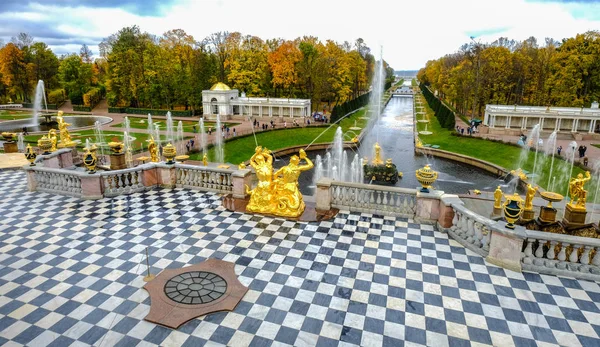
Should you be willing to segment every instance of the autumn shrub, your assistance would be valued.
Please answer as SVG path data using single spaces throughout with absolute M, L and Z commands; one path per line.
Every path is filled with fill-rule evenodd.
M 92 109 L 99 103 L 102 98 L 102 93 L 100 88 L 91 88 L 88 92 L 83 95 L 83 105 L 91 108 Z
M 57 89 L 48 93 L 48 98 L 47 100 L 49 104 L 54 104 L 58 106 L 62 105 L 65 102 L 66 98 L 66 91 L 63 89 Z

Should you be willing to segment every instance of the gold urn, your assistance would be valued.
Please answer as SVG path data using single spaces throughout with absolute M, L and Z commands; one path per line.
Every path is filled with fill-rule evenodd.
M 90 148 L 86 148 L 86 151 L 83 156 L 83 163 L 86 167 L 88 171 L 89 174 L 92 174 L 96 172 L 97 159 L 96 152 L 97 148 L 95 144 Z
M 108 145 L 111 150 L 113 154 L 121 154 L 123 150 L 124 146 L 125 145 L 121 142 L 109 142 Z
M 438 173 L 430 168 L 429 163 L 423 168 L 416 170 L 416 178 L 418 182 L 422 185 L 422 189 L 420 191 L 425 193 L 429 193 L 429 189 L 434 182 L 435 182 L 438 177 Z
M 35 166 L 35 164 L 34 162 L 37 156 L 37 154 L 36 154 L 31 146 L 31 144 L 28 144 L 26 148 L 25 155 L 26 159 L 30 162 L 30 166 Z
M 13 139 L 17 136 L 16 133 L 4 132 L 1 133 L 1 134 L 4 139 L 8 142 L 11 142 L 15 140 Z
M 170 165 L 175 163 L 175 161 L 173 160 L 176 156 L 176 148 L 170 143 L 167 144 L 167 145 L 163 147 L 163 155 L 166 160 L 166 164 Z
M 45 135 L 43 135 L 38 141 L 38 146 L 42 152 L 43 155 L 46 155 L 51 153 L 52 144 L 52 140 Z
M 512 195 L 505 195 L 506 200 L 504 204 L 504 216 L 507 223 L 506 228 L 510 229 L 514 229 L 515 227 L 514 223 L 517 221 L 523 212 L 524 208 L 523 204 L 523 200 L 517 192 Z

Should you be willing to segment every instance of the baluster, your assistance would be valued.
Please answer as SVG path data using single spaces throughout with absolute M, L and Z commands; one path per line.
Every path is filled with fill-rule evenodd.
M 467 224 L 467 237 L 466 241 L 472 244 L 474 243 L 474 233 L 475 235 L 474 226 L 474 220 L 471 218 L 469 218 Z
M 570 243 L 562 242 L 560 248 L 561 246 L 558 256 L 557 254 L 557 259 L 560 261 L 556 266 L 561 269 L 565 269 L 567 266 L 566 261 L 565 263 L 566 257 L 566 250 Z M 553 247 L 552 244 L 551 247 Z
M 573 271 L 578 271 L 579 269 L 579 263 L 578 265 L 579 259 L 579 250 L 584 246 L 580 245 L 573 245 L 573 248 L 569 257 L 569 261 L 568 268 Z
M 388 201 L 387 197 L 388 193 L 387 192 L 383 192 L 383 194 L 382 207 L 386 210 L 388 210 Z
M 482 243 L 481 241 L 483 237 L 482 230 L 482 224 L 479 222 L 475 222 L 474 225 L 474 245 L 478 247 L 481 247 Z
M 557 262 L 555 259 L 556 257 L 555 248 L 558 244 L 558 242 L 556 241 L 549 241 L 549 248 L 546 254 L 546 259 L 544 263 L 546 267 L 551 267 L 549 268 L 555 267 Z
M 585 265 L 589 265 L 590 263 L 590 253 L 593 248 L 592 246 L 583 246 L 585 247 L 581 257 L 580 262 Z
M 523 253 L 524 253 L 524 256 L 522 260 L 524 264 L 532 264 L 532 257 L 533 251 L 532 253 L 533 242 L 536 240 L 531 239 L 527 239 L 527 245 Z
M 544 249 L 543 249 L 546 243 L 545 241 L 539 240 L 538 241 L 538 245 L 536 249 L 535 254 L 534 264 L 537 265 L 543 265 L 544 261 L 543 259 L 544 255 Z

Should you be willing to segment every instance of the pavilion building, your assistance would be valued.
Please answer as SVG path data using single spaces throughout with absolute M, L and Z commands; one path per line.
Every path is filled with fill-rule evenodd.
M 202 90 L 203 115 L 207 118 L 214 118 L 218 115 L 222 118 L 277 117 L 281 118 L 286 117 L 290 118 L 311 116 L 311 101 L 307 99 L 271 98 L 247 97 L 242 93 L 241 97 L 237 89 L 232 89 L 224 83 L 219 82 L 212 86 L 210 90 Z
M 559 133 L 591 133 L 600 132 L 600 111 L 598 102 L 593 102 L 590 108 L 557 107 L 495 105 L 486 105 L 485 113 L 483 124 L 488 126 L 488 132 L 491 134 L 513 134 L 522 133 L 532 129 L 536 124 L 540 124 L 540 130 L 549 132 L 556 131 Z

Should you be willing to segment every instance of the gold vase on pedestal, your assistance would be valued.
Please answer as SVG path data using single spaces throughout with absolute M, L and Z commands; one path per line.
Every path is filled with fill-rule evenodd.
M 35 166 L 35 164 L 34 162 L 37 156 L 37 154 L 36 154 L 31 146 L 31 144 L 28 144 L 25 151 L 25 155 L 26 159 L 30 162 L 30 166 Z
M 43 155 L 46 155 L 51 153 L 52 143 L 51 139 L 50 139 L 45 135 L 43 135 L 38 141 L 38 146 L 42 152 Z
M 506 200 L 504 204 L 504 216 L 507 222 L 506 228 L 510 229 L 514 229 L 515 227 L 514 223 L 518 220 L 521 215 L 523 211 L 523 200 L 517 192 L 512 195 L 505 195 Z
M 429 189 L 434 182 L 435 182 L 438 177 L 438 172 L 434 171 L 430 168 L 429 163 L 423 168 L 416 170 L 416 178 L 418 182 L 422 185 L 422 189 L 420 191 L 424 193 L 429 193 Z
M 96 152 L 97 148 L 95 144 L 90 148 L 86 148 L 86 152 L 84 153 L 83 162 L 87 169 L 89 174 L 92 174 L 96 172 L 96 168 L 97 162 Z
M 552 202 L 557 202 L 562 201 L 564 197 L 560 194 L 552 192 L 541 192 L 540 195 L 544 200 L 548 201 L 548 205 L 540 207 L 539 221 L 546 223 L 551 223 L 555 222 L 557 211 L 552 205 Z
M 121 142 L 109 142 L 108 145 L 111 150 L 113 154 L 121 154 L 124 147 L 124 144 Z
M 163 147 L 163 156 L 164 156 L 166 160 L 166 164 L 170 165 L 175 164 L 175 161 L 173 160 L 176 156 L 176 148 L 170 143 L 167 144 L 167 145 Z

